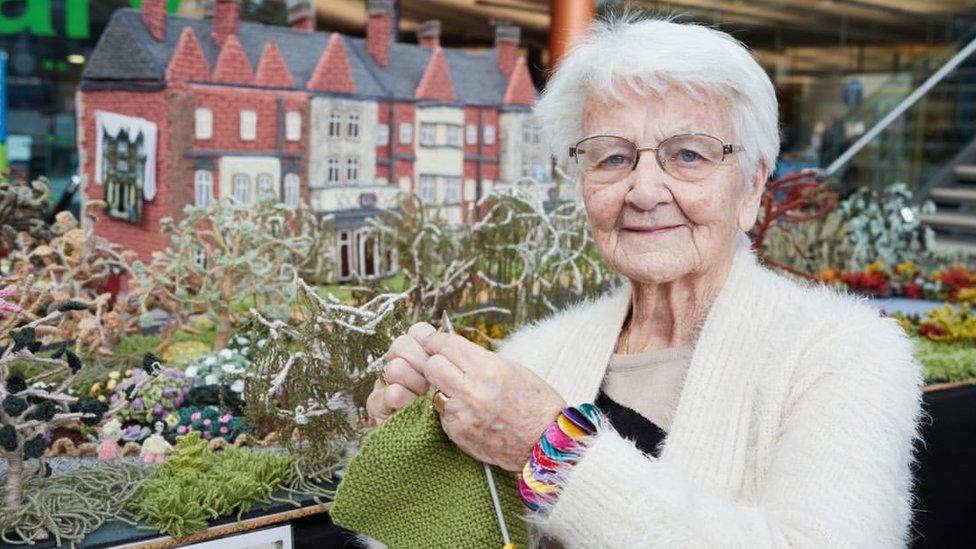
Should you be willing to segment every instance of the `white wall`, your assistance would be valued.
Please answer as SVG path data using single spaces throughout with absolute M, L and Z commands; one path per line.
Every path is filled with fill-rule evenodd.
M 464 141 L 464 114 L 461 108 L 439 106 L 437 107 L 417 107 L 416 112 L 416 124 L 414 134 L 414 146 L 416 154 L 416 161 L 414 165 L 414 180 L 419 185 L 420 175 L 451 176 L 461 177 L 463 173 L 463 146 L 452 146 L 440 145 L 432 147 L 421 145 L 421 123 L 432 123 L 437 125 L 437 143 L 442 144 L 446 143 L 447 125 L 454 125 L 459 127 L 459 133 L 462 145 Z M 444 199 L 444 182 L 442 177 L 438 177 L 436 195 L 439 201 Z
M 331 184 L 327 182 L 327 160 L 332 157 L 339 158 L 340 178 L 340 185 L 350 185 L 346 180 L 346 158 L 354 154 L 359 160 L 359 172 L 357 185 L 375 185 L 376 146 L 374 141 L 378 116 L 378 106 L 376 102 L 330 97 L 314 97 L 311 101 L 310 117 L 309 166 L 308 182 L 311 189 L 322 188 Z M 339 138 L 330 138 L 328 134 L 331 112 L 339 112 L 341 125 Z M 348 138 L 348 117 L 350 113 L 359 113 L 359 129 L 357 138 Z

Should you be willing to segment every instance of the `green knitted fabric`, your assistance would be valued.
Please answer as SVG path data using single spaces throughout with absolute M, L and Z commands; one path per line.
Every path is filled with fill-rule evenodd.
M 502 548 L 503 542 L 482 464 L 460 451 L 443 432 L 438 417 L 431 407 L 429 398 L 418 398 L 366 436 L 358 453 L 351 461 L 339 486 L 330 513 L 335 524 L 386 543 L 391 549 L 429 548 Z M 519 548 L 527 547 L 528 534 L 526 523 L 519 517 L 526 512 L 517 493 L 517 476 L 493 466 L 493 475 L 502 505 L 511 540 Z

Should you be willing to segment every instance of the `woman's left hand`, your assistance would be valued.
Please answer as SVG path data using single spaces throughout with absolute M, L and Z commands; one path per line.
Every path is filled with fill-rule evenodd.
M 565 400 L 546 382 L 528 369 L 455 334 L 437 332 L 424 338 L 420 343 L 429 355 L 423 375 L 430 383 L 448 396 L 441 419 L 442 426 L 449 437 L 461 450 L 478 460 L 496 465 L 510 471 L 521 471 L 530 456 L 532 448 L 547 427 L 566 405 Z

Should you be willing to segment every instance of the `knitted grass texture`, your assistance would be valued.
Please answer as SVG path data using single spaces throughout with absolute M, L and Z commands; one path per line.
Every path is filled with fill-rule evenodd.
M 24 497 L 18 509 L 0 509 L 0 532 L 5 543 L 35 543 L 53 536 L 58 547 L 67 542 L 72 546 L 107 521 L 117 519 L 127 500 L 139 489 L 149 472 L 148 468 L 134 464 L 121 462 L 110 466 L 81 468 L 70 472 L 43 479 L 34 474 L 23 481 Z
M 181 538 L 206 528 L 208 520 L 236 512 L 238 518 L 258 503 L 270 501 L 273 492 L 291 479 L 294 458 L 269 452 L 258 452 L 245 449 L 229 448 L 220 452 L 207 451 L 207 442 L 196 432 L 179 438 L 177 448 L 168 461 L 158 467 L 127 506 L 137 519 L 148 522 L 156 529 L 175 538 Z
M 369 536 L 397 549 L 442 547 L 483 549 L 503 547 L 503 539 L 496 517 L 482 464 L 460 451 L 444 433 L 428 398 L 418 398 L 365 437 L 360 450 L 350 463 L 338 488 L 330 514 L 335 524 Z M 515 474 L 494 467 L 493 472 L 512 542 L 519 547 L 527 547 L 528 531 L 520 516 L 525 512 L 517 494 L 517 480 Z

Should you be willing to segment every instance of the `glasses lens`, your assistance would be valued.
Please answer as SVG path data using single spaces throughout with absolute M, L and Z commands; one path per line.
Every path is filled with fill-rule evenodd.
M 634 163 L 637 153 L 635 145 L 624 138 L 608 136 L 596 136 L 581 141 L 577 147 L 577 158 L 584 171 L 586 179 L 595 182 L 609 183 L 621 179 L 629 173 Z
M 662 142 L 658 151 L 659 158 L 666 171 L 677 179 L 688 181 L 697 181 L 709 176 L 716 170 L 723 160 L 723 143 L 716 138 L 700 135 L 676 135 Z

